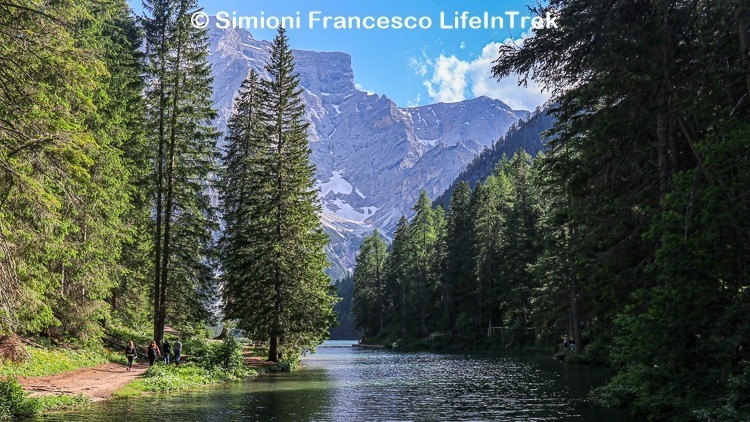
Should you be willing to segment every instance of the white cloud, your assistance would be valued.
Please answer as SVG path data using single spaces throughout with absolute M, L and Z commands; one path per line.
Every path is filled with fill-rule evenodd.
M 447 57 L 441 54 L 434 62 L 432 79 L 422 81 L 428 92 L 428 95 L 438 102 L 457 102 L 465 99 L 465 92 L 467 88 L 467 73 L 469 73 L 472 67 L 471 62 L 462 61 L 454 56 Z
M 357 83 L 355 83 L 355 88 L 360 91 L 362 91 L 370 95 L 375 95 L 374 91 L 364 88 L 361 84 Z
M 464 49 L 466 48 L 466 42 L 464 41 L 462 41 L 459 46 L 459 48 L 463 50 Z
M 415 98 L 407 100 L 407 107 L 416 107 L 420 105 L 421 99 L 421 94 L 417 94 L 417 95 Z
M 514 75 L 498 80 L 492 77 L 493 61 L 497 59 L 499 47 L 503 44 L 494 41 L 485 46 L 478 57 L 470 60 L 461 60 L 454 55 L 446 56 L 442 54 L 437 58 L 421 62 L 432 70 L 432 77 L 423 81 L 429 96 L 436 102 L 458 102 L 470 97 L 486 96 L 501 100 L 513 108 L 531 110 L 547 101 L 550 96 L 549 92 L 542 92 L 541 87 L 530 80 L 527 87 L 518 86 L 518 77 Z M 514 43 L 521 46 L 524 39 L 532 35 L 530 31 L 523 34 L 520 40 L 505 39 L 504 43 Z
M 428 68 L 433 65 L 432 61 L 427 55 L 425 50 L 422 50 L 421 57 L 410 57 L 408 60 L 407 65 L 414 70 L 415 74 L 419 76 L 424 76 L 428 73 Z

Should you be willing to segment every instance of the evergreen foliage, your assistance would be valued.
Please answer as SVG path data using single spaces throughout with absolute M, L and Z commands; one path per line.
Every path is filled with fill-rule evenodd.
M 380 336 L 385 325 L 386 309 L 385 272 L 386 251 L 387 245 L 376 229 L 371 235 L 366 237 L 360 246 L 355 269 L 352 279 L 354 290 L 353 298 L 354 304 L 353 312 L 358 316 L 356 326 L 363 331 L 365 336 Z
M 420 280 L 407 275 L 421 264 L 421 252 L 411 232 L 403 230 L 391 245 L 386 284 L 406 280 L 403 291 L 421 294 L 429 307 L 443 304 L 447 317 L 430 316 L 427 323 L 431 336 L 450 328 L 452 340 L 478 342 L 489 334 L 505 345 L 558 344 L 565 333 L 576 343 L 568 358 L 608 363 L 619 371 L 612 381 L 593 395 L 602 402 L 628 408 L 636 415 L 653 420 L 748 420 L 748 353 L 748 285 L 750 262 L 749 204 L 750 120 L 750 6 L 744 1 L 603 2 L 592 0 L 553 0 L 532 10 L 538 15 L 557 14 L 560 25 L 539 30 L 521 46 L 504 44 L 492 71 L 498 78 L 520 73 L 521 84 L 531 78 L 553 92 L 549 114 L 556 122 L 547 135 L 546 154 L 532 161 L 522 153 L 498 162 L 494 172 L 471 191 L 463 181 L 483 172 L 493 152 L 482 154 L 447 194 L 453 196 L 447 223 L 446 255 L 431 265 L 446 268 L 446 278 L 435 277 L 430 283 L 445 283 L 442 299 L 438 288 L 421 292 Z M 414 312 L 397 314 L 391 334 L 400 326 L 415 327 Z M 425 338 L 424 332 L 411 330 L 398 335 Z M 403 297 L 393 292 L 392 301 Z
M 125 153 L 140 151 L 138 130 L 141 109 L 137 107 L 141 84 L 137 50 L 138 35 L 125 2 L 57 2 L 45 6 L 43 12 L 29 2 L 13 1 L 3 6 L 2 28 L 3 64 L 0 68 L 3 89 L 1 96 L 0 162 L 3 191 L 0 203 L 0 277 L 1 305 L 0 326 L 4 332 L 15 331 L 34 333 L 44 330 L 52 336 L 70 335 L 82 341 L 98 341 L 101 321 L 107 317 L 109 309 L 105 302 L 114 286 L 125 277 L 128 265 L 122 245 L 132 241 L 138 219 L 128 217 L 138 212 L 137 195 L 131 188 L 139 170 L 137 162 L 124 158 Z
M 333 340 L 347 340 L 360 339 L 364 333 L 360 329 L 356 328 L 356 323 L 353 311 L 354 305 L 354 287 L 352 277 L 348 277 L 335 282 L 337 295 L 341 300 L 334 305 L 334 311 L 337 317 L 337 321 L 330 329 L 330 338 Z
M 400 337 L 423 339 L 436 334 L 477 341 L 501 327 L 508 343 L 535 343 L 534 335 L 528 338 L 526 330 L 535 326 L 532 313 L 532 292 L 537 282 L 531 270 L 542 251 L 538 234 L 542 213 L 539 190 L 536 186 L 538 167 L 527 153 L 520 151 L 511 160 L 505 159 L 497 164 L 494 173 L 472 191 L 466 183 L 460 183 L 454 192 L 449 213 L 444 213 L 441 207 L 432 208 L 424 191 L 414 207 L 416 213 L 411 221 L 400 219 L 390 250 L 385 259 L 385 299 L 379 299 L 374 293 L 378 284 L 373 277 L 376 259 L 373 235 L 367 238 L 361 247 L 354 273 L 356 306 L 354 310 L 359 326 L 364 329 L 366 337 L 394 340 Z M 385 304 L 386 326 L 381 330 L 374 310 L 380 302 Z
M 151 175 L 155 216 L 152 290 L 154 339 L 161 341 L 167 319 L 173 324 L 205 321 L 212 315 L 209 308 L 214 295 L 212 260 L 212 234 L 218 227 L 208 192 L 210 176 L 215 173 L 217 131 L 211 124 L 216 115 L 210 102 L 212 77 L 207 59 L 208 50 L 206 29 L 196 29 L 190 22 L 191 15 L 199 10 L 195 0 L 156 0 L 143 2 L 148 15 L 142 19 L 145 34 L 147 83 L 146 118 L 150 150 L 157 153 L 151 159 L 153 171 Z
M 310 153 L 307 135 L 308 124 L 304 119 L 305 106 L 302 101 L 298 75 L 294 73 L 293 56 L 283 27 L 274 40 L 266 69 L 271 79 L 258 82 L 256 74 L 251 74 L 244 84 L 238 99 L 238 110 L 230 122 L 222 196 L 226 226 L 223 242 L 225 317 L 239 321 L 239 326 L 254 338 L 270 340 L 268 360 L 278 362 L 282 357 L 294 358 L 305 349 L 312 349 L 326 338 L 334 317 L 332 309 L 335 299 L 325 270 L 327 263 L 324 249 L 327 241 L 317 214 L 320 210 L 317 192 L 313 188 L 315 170 L 309 161 Z

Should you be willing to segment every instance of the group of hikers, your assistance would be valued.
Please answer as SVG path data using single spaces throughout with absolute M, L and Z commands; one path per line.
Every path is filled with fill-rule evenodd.
M 575 351 L 576 346 L 575 341 L 575 340 L 571 338 L 566 334 L 563 337 L 563 352 L 571 351 L 571 352 Z
M 164 363 L 168 365 L 172 361 L 178 366 L 181 360 L 182 344 L 178 337 L 173 345 L 171 345 L 168 339 L 165 339 L 160 348 L 156 341 L 152 340 L 150 344 L 146 348 L 150 366 L 153 366 L 157 358 L 160 357 L 163 359 Z M 133 341 L 131 340 L 126 348 L 125 352 L 127 359 L 127 371 L 131 370 L 133 361 L 137 356 L 137 351 Z M 170 359 L 173 355 L 173 359 Z

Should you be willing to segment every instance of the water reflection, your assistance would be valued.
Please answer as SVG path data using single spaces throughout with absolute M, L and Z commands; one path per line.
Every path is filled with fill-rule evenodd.
M 120 415 L 135 419 L 156 418 L 175 420 L 238 421 L 250 420 L 275 421 L 323 420 L 345 421 L 358 420 L 626 420 L 626 415 L 618 411 L 596 407 L 586 401 L 585 397 L 591 386 L 603 384 L 607 373 L 597 368 L 565 365 L 543 356 L 514 355 L 407 353 L 339 347 L 335 348 L 320 348 L 318 353 L 302 359 L 307 368 L 292 374 L 269 374 L 251 382 L 232 383 L 203 390 L 92 404 L 84 410 L 51 416 L 46 420 L 101 420 Z

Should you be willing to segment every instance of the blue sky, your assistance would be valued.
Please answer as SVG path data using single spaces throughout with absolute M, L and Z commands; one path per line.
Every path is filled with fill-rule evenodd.
M 528 16 L 528 5 L 535 0 L 284 0 L 198 0 L 207 14 L 226 12 L 231 16 L 284 16 L 294 16 L 300 11 L 302 29 L 290 28 L 288 32 L 291 46 L 296 49 L 345 52 L 351 55 L 356 82 L 361 89 L 379 94 L 384 94 L 401 106 L 423 105 L 438 102 L 453 102 L 485 95 L 505 101 L 512 107 L 530 109 L 543 103 L 548 97 L 548 93 L 541 93 L 538 87 L 520 88 L 513 77 L 499 82 L 491 78 L 491 63 L 497 56 L 497 44 L 512 39 L 519 40 L 533 33 L 527 27 L 525 31 L 519 27 L 520 16 Z M 321 16 L 371 16 L 428 17 L 432 20 L 430 29 L 343 29 L 323 28 L 321 22 L 309 29 L 309 15 L 310 11 L 319 11 Z M 503 16 L 505 28 L 501 29 L 441 28 L 441 11 L 446 18 L 443 22 L 453 27 L 456 11 L 461 15 L 466 10 L 471 15 Z M 249 29 L 256 39 L 272 39 L 276 31 L 272 29 Z M 510 16 L 504 12 L 521 12 L 515 19 L 516 28 L 510 29 Z M 140 0 L 130 0 L 136 12 L 140 13 Z

